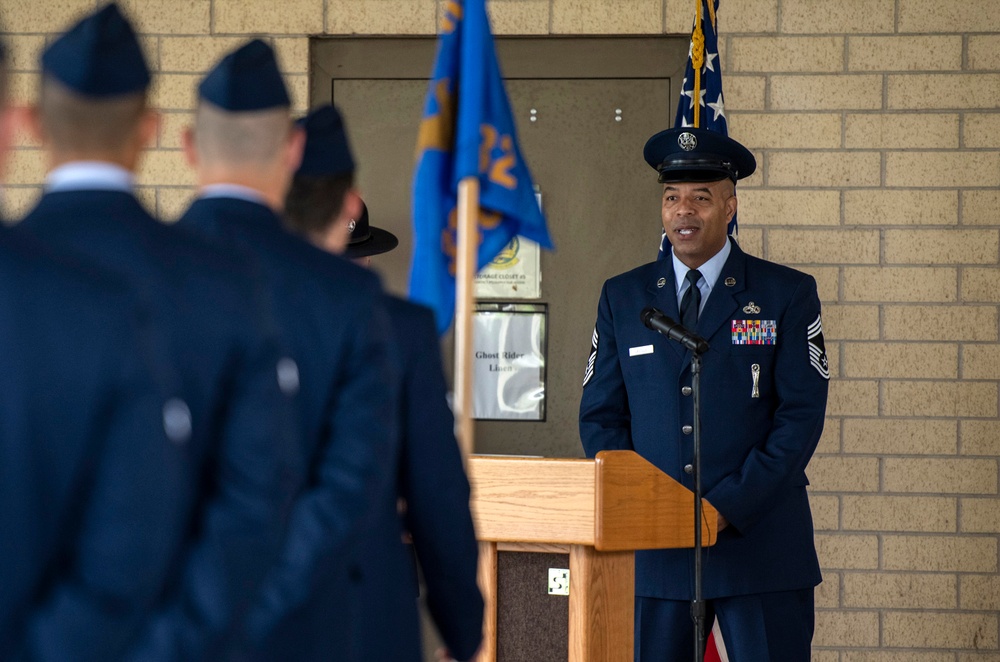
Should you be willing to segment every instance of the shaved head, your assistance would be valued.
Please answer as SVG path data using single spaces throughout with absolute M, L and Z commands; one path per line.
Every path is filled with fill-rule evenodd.
M 236 166 L 241 168 L 268 165 L 281 158 L 292 128 L 289 109 L 285 108 L 270 109 L 259 111 L 234 113 L 226 112 L 206 102 L 201 102 L 197 110 L 194 133 L 194 140 L 200 161 L 212 166 Z
M 124 151 L 133 141 L 146 110 L 146 93 L 137 93 L 97 99 L 81 96 L 54 79 L 45 76 L 40 87 L 38 109 L 39 121 L 51 146 L 57 150 L 80 154 Z

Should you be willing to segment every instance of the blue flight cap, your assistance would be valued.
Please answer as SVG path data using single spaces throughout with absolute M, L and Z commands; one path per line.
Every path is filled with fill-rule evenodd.
M 316 177 L 333 176 L 351 173 L 356 170 L 342 116 L 332 105 L 327 104 L 316 109 L 297 121 L 298 125 L 304 129 L 306 138 L 302 161 L 296 174 Z
M 648 140 L 644 148 L 644 157 L 648 164 L 660 173 L 658 181 L 662 183 L 697 182 L 711 182 L 728 178 L 735 182 L 752 174 L 756 168 L 756 160 L 752 153 L 738 142 L 718 132 L 700 128 L 680 127 L 658 132 Z
M 105 97 L 125 95 L 144 91 L 150 83 L 150 73 L 135 32 L 116 4 L 111 3 L 84 18 L 50 45 L 41 55 L 42 73 L 58 81 L 77 94 L 87 97 Z
M 273 51 L 266 43 L 259 39 L 254 39 L 224 57 L 207 75 L 201 82 L 198 88 L 200 98 L 228 112 L 250 112 L 290 106 L 291 102 Z

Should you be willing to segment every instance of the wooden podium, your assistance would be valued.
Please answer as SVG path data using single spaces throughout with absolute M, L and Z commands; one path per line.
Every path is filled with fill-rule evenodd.
M 632 451 L 603 451 L 594 460 L 485 456 L 471 456 L 467 464 L 472 490 L 472 509 L 480 546 L 479 579 L 486 603 L 483 649 L 477 662 L 495 662 L 497 657 L 497 552 L 556 553 L 569 554 L 568 662 L 631 662 L 633 658 L 634 578 L 634 549 L 694 547 L 693 493 Z M 705 501 L 702 534 L 705 546 L 716 543 L 717 512 Z

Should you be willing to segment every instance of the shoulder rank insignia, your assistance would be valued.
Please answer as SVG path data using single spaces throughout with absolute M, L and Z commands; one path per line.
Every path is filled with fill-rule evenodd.
M 818 314 L 816 320 L 808 326 L 807 330 L 808 350 L 810 363 L 819 373 L 823 378 L 829 380 L 830 376 L 828 358 L 826 354 L 822 327 L 821 314 Z
M 732 345 L 775 345 L 777 337 L 776 320 L 732 320 Z
M 592 337 L 592 348 L 588 360 L 583 381 L 583 386 L 586 386 L 593 377 L 598 348 L 598 334 L 596 326 L 595 326 Z

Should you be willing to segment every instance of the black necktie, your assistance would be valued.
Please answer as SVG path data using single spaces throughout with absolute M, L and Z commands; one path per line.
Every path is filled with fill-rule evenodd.
M 701 302 L 701 293 L 697 284 L 701 276 L 700 271 L 692 269 L 686 275 L 686 279 L 689 283 L 689 287 L 682 299 L 680 309 L 681 324 L 686 328 L 693 331 L 697 328 L 698 315 Z

